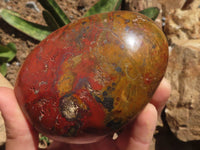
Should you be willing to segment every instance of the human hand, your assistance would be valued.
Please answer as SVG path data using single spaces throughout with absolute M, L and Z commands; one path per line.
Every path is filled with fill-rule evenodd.
M 170 95 L 170 90 L 171 92 L 170 86 L 164 78 L 155 93 L 150 103 L 148 103 L 141 113 L 137 117 L 133 122 L 126 127 L 116 140 L 112 140 L 112 137 L 109 136 L 98 142 L 89 144 L 83 144 L 79 145 L 62 143 L 58 142 L 53 142 L 48 149 L 53 150 L 97 150 L 141 150 L 148 150 L 149 146 L 151 142 L 156 125 L 157 121 L 157 117 L 161 112 L 164 107 L 166 102 Z M 23 114 L 20 109 L 12 89 L 0 87 L 0 110 L 4 119 L 6 128 L 7 139 L 6 144 L 6 150 L 34 150 L 38 149 L 38 134 L 26 120 Z

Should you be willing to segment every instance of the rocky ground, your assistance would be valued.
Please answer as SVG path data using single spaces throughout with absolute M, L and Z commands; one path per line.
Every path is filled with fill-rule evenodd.
M 170 80 L 172 87 L 172 93 L 160 120 L 157 127 L 150 150 L 175 150 L 179 149 L 184 150 L 200 150 L 200 107 L 199 103 L 200 95 L 200 7 L 200 1 L 198 0 L 139 0 L 138 1 L 132 0 L 124 0 L 123 2 L 122 9 L 131 10 L 141 10 L 148 7 L 155 6 L 160 8 L 161 12 L 156 22 L 164 31 L 169 40 L 170 48 L 171 52 L 170 56 L 168 69 L 165 77 Z M 17 53 L 16 57 L 9 65 L 6 77 L 12 85 L 14 85 L 18 70 L 28 54 L 39 42 L 27 36 L 13 28 L 6 23 L 0 18 L 0 43 L 5 45 L 10 42 L 14 42 L 17 47 Z M 35 23 L 46 24 L 42 18 L 42 8 L 36 0 L 28 1 L 30 0 L 0 0 L 0 8 L 6 8 L 17 12 L 24 18 Z M 81 17 L 87 9 L 91 7 L 97 0 L 56 0 L 71 20 L 75 20 Z M 2 118 L 0 116 L 0 145 L 4 144 L 6 136 L 5 134 L 5 130 Z M 4 149 L 1 145 L 0 149 Z M 35 2 L 32 4 L 29 2 Z

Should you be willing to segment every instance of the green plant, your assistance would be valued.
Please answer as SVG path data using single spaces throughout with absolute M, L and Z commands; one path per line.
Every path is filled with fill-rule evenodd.
M 6 46 L 2 45 L 0 45 L 0 70 L 1 74 L 5 76 L 7 72 L 7 63 L 11 61 L 12 61 L 16 54 L 16 47 L 14 43 L 8 43 Z
M 49 138 L 41 134 L 39 136 L 39 142 L 43 142 L 47 144 L 48 146 L 50 143 L 50 142 Z
M 155 20 L 158 16 L 160 11 L 159 8 L 155 7 L 151 7 L 146 9 L 145 9 L 141 11 L 139 11 L 139 13 L 143 14 L 152 19 L 153 20 Z
M 22 32 L 35 39 L 40 41 L 47 37 L 50 33 L 63 26 L 71 22 L 59 6 L 54 0 L 38 0 L 38 2 L 42 5 L 44 9 L 43 14 L 43 18 L 45 19 L 47 26 L 45 26 L 31 22 L 28 21 L 23 19 L 15 12 L 5 9 L 0 9 L 0 15 L 2 18 L 4 20 L 9 24 Z M 84 17 L 100 13 L 108 12 L 117 10 L 121 7 L 122 0 L 99 0 L 98 2 L 85 13 Z M 143 10 L 139 12 L 149 17 L 154 20 L 155 20 L 159 13 L 159 9 L 154 7 Z

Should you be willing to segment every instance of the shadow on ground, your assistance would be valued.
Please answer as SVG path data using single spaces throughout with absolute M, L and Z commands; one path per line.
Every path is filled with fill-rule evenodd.
M 164 126 L 162 127 L 157 127 L 157 131 L 158 131 L 154 136 L 154 137 L 156 140 L 155 146 L 155 150 L 200 150 L 200 141 L 197 141 L 183 142 L 177 139 L 174 134 L 170 131 L 169 127 L 166 121 L 166 118 L 164 113 L 162 113 L 162 118 Z

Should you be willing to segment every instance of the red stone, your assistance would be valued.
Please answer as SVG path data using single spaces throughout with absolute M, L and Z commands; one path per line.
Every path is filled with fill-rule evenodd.
M 117 11 L 109 13 L 100 14 L 81 19 L 63 27 L 54 32 L 39 44 L 29 55 L 20 70 L 14 90 L 18 101 L 25 115 L 34 127 L 40 132 L 56 140 L 73 143 L 84 143 L 93 142 L 108 134 L 118 131 L 134 118 L 150 100 L 152 96 L 164 75 L 168 59 L 168 45 L 164 34 L 149 18 L 137 13 L 125 11 Z

